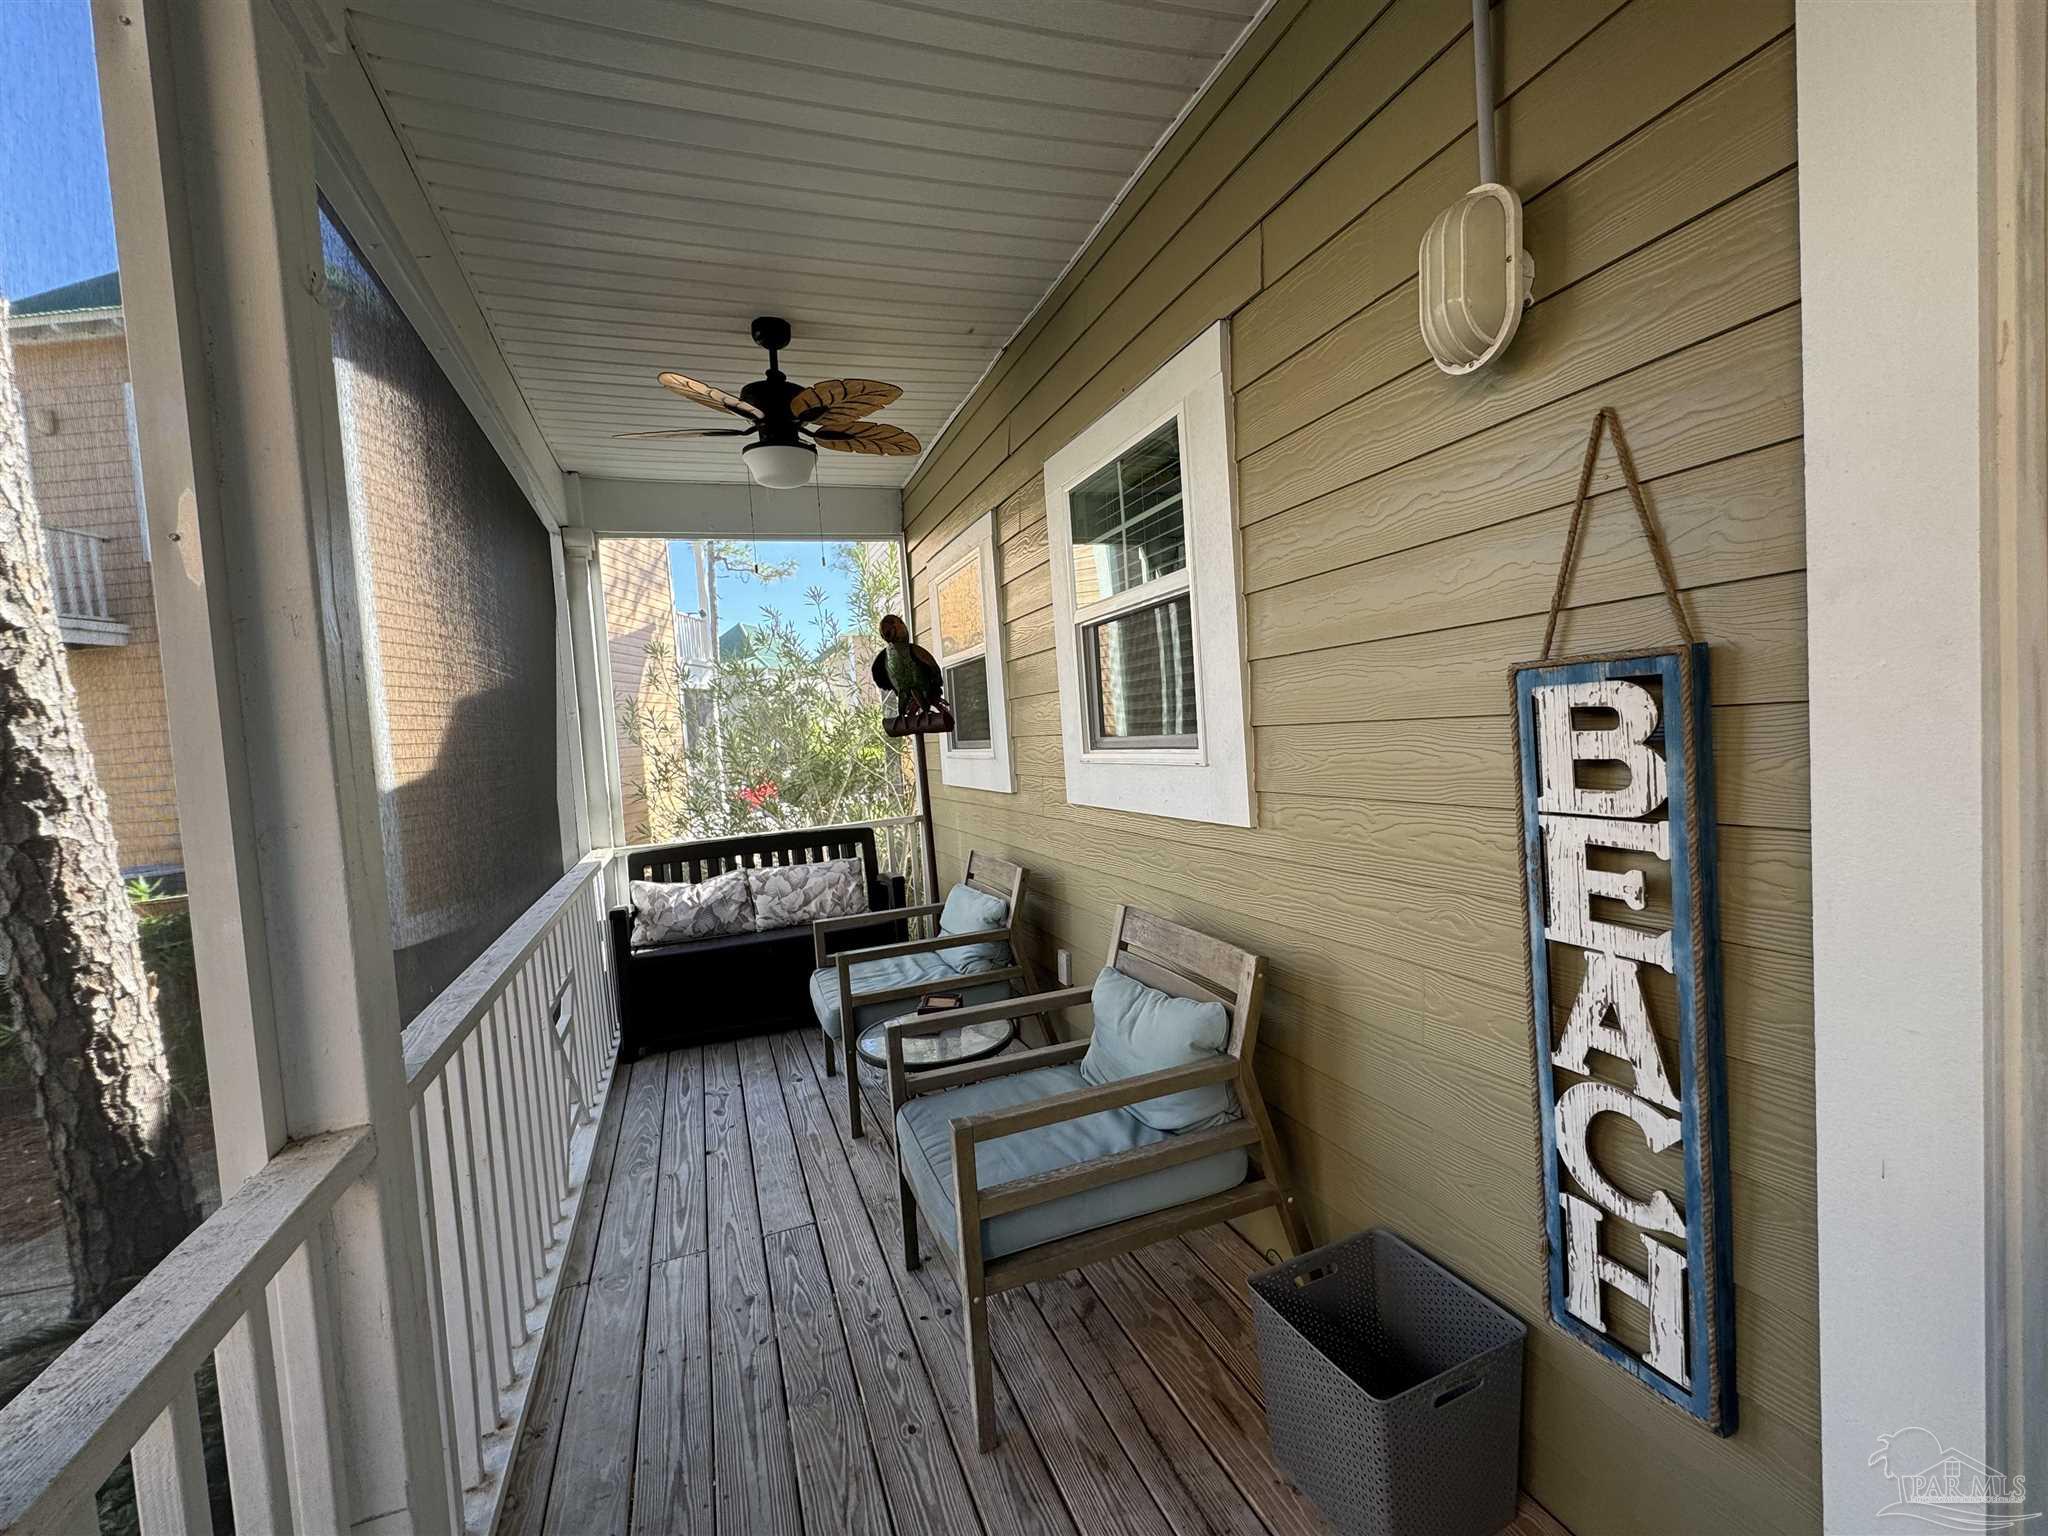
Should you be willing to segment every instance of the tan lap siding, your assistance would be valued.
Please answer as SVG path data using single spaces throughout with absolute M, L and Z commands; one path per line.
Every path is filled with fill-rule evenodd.
M 1029 928 L 1092 975 L 1114 905 L 1131 900 L 1269 955 L 1273 974 L 1259 1066 L 1320 1237 L 1389 1222 L 1532 1320 L 1522 1476 L 1533 1494 L 1575 1530 L 1814 1530 L 1819 1523 L 1805 631 L 1793 48 L 1790 0 L 1506 0 L 1498 9 L 1503 173 L 1525 197 L 1537 301 L 1500 366 L 1456 380 L 1430 366 L 1415 325 L 1414 252 L 1423 225 L 1475 176 L 1464 0 L 1312 0 L 1281 6 L 962 413 L 905 492 L 914 573 L 975 517 L 997 508 L 1017 794 L 936 789 L 940 861 L 952 875 L 975 846 L 1030 866 Z M 1670 544 L 1694 625 L 1712 644 L 1735 1222 L 1740 1432 L 1720 1441 L 1546 1325 L 1506 668 L 1538 647 L 1586 431 L 1599 405 L 1619 409 Z M 1042 474 L 1045 459 L 1217 317 L 1231 318 L 1259 826 L 1247 831 L 1068 806 L 1064 790 Z M 1574 651 L 1669 643 L 1672 630 L 1609 458 L 1562 639 Z M 1656 1177 L 1638 1148 L 1601 1144 L 1625 1180 Z

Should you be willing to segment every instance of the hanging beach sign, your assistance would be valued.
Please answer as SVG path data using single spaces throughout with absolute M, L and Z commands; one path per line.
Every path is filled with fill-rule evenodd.
M 1558 1326 L 1725 1436 L 1735 1430 L 1733 1295 L 1714 873 L 1714 820 L 1706 645 L 1694 639 L 1615 413 L 1602 409 L 1589 439 L 1541 658 L 1511 670 L 1527 898 L 1534 1057 L 1541 1143 L 1550 1319 Z M 1683 643 L 1668 650 L 1551 660 L 1551 651 L 1577 553 L 1602 432 L 1609 432 Z

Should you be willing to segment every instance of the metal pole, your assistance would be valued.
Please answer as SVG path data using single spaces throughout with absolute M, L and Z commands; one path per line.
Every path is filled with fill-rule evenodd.
M 1494 125 L 1494 59 L 1490 0 L 1473 0 L 1473 34 L 1476 104 L 1476 135 L 1478 143 L 1480 184 L 1495 183 L 1497 175 L 1496 148 Z
M 937 870 L 932 808 L 926 759 L 926 734 L 921 731 L 914 736 L 916 746 L 916 771 L 922 827 L 925 873 L 924 903 L 936 900 Z

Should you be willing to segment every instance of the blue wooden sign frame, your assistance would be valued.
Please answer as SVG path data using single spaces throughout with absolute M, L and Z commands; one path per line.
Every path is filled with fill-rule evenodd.
M 1664 650 L 1525 664 L 1510 672 L 1519 768 L 1518 786 L 1526 881 L 1534 1056 L 1542 1148 L 1549 1305 L 1551 1322 L 1724 1436 L 1733 1433 L 1738 1419 L 1734 1375 L 1734 1311 L 1725 1080 L 1716 914 L 1714 794 L 1709 727 L 1706 644 Z M 1666 764 L 1672 906 L 1672 960 L 1678 1001 L 1679 1081 L 1685 1192 L 1686 1259 L 1685 1354 L 1689 1386 L 1663 1375 L 1614 1338 L 1569 1312 L 1562 1197 L 1570 1179 L 1557 1146 L 1558 1071 L 1552 1060 L 1556 1035 L 1549 967 L 1552 939 L 1547 930 L 1546 867 L 1539 813 L 1539 746 L 1535 715 L 1536 688 L 1614 679 L 1660 685 L 1664 711 L 1651 745 L 1661 749 Z M 1628 1255 L 1613 1239 L 1637 1230 L 1609 1214 L 1607 1251 L 1620 1261 Z

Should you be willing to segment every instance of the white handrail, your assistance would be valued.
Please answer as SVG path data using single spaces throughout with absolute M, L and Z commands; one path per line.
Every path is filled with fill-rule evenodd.
M 360 1128 L 307 1139 L 278 1153 L 0 1413 L 0 1528 L 12 1536 L 73 1531 L 97 1488 L 139 1441 L 175 1443 L 176 1456 L 141 1455 L 137 1469 L 139 1503 L 165 1491 L 149 1474 L 153 1463 L 178 1478 L 177 1494 L 189 1506 L 191 1457 L 189 1410 L 194 1374 L 235 1325 L 264 1306 L 265 1287 L 373 1158 L 369 1131 Z

